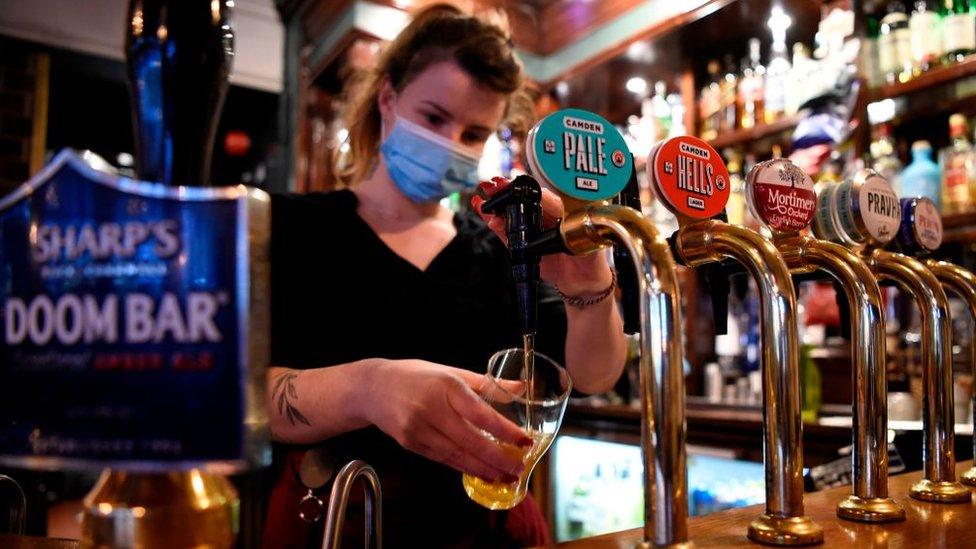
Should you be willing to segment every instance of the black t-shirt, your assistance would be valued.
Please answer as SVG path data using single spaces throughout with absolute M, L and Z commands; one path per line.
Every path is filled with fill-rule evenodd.
M 453 220 L 458 233 L 423 272 L 394 253 L 357 214 L 358 199 L 350 190 L 324 194 L 276 195 L 272 201 L 272 365 L 303 369 L 330 366 L 367 358 L 420 359 L 483 373 L 493 352 L 521 345 L 516 301 L 506 246 L 475 215 L 457 213 Z M 497 521 L 465 495 L 458 472 L 407 451 L 374 426 L 334 437 L 323 443 L 340 462 L 361 458 L 378 470 L 384 494 L 384 533 L 391 546 L 408 546 L 414 541 L 432 547 L 456 545 L 473 535 L 487 542 L 496 532 L 489 531 Z M 563 305 L 550 289 L 543 287 L 539 308 L 538 350 L 563 364 L 566 323 Z M 349 523 L 361 524 L 361 506 L 349 505 Z M 344 531 L 362 533 L 360 525 Z

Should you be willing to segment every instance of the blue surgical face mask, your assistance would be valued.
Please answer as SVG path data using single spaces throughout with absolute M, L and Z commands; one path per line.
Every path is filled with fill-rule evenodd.
M 477 153 L 417 124 L 398 116 L 394 126 L 380 148 L 388 173 L 401 192 L 414 202 L 435 202 L 454 192 L 472 188 L 477 185 L 479 157 Z

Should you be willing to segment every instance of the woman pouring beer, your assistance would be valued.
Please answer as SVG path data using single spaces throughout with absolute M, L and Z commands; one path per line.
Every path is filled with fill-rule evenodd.
M 519 319 L 501 218 L 454 213 L 439 203 L 458 184 L 474 189 L 478 180 L 458 181 L 454 175 L 472 172 L 486 140 L 501 124 L 524 80 L 508 36 L 502 26 L 443 4 L 427 7 L 386 47 L 350 109 L 347 124 L 351 158 L 343 175 L 346 189 L 325 194 L 274 196 L 272 238 L 272 363 L 268 383 L 273 438 L 290 449 L 272 495 L 264 542 L 267 547 L 321 546 L 321 523 L 312 525 L 299 517 L 299 502 L 308 491 L 296 471 L 304 447 L 321 446 L 338 463 L 360 458 L 374 467 L 382 481 L 385 542 L 394 547 L 498 547 L 540 545 L 549 541 L 545 522 L 531 496 L 509 511 L 489 511 L 468 499 L 460 482 L 461 472 L 489 480 L 510 481 L 521 473 L 524 463 L 498 443 L 526 447 L 533 443 L 523 430 L 500 415 L 476 394 L 491 354 L 520 343 Z M 614 385 L 625 363 L 626 343 L 612 295 L 616 279 L 603 254 L 580 257 L 557 255 L 542 258 L 542 278 L 559 290 L 540 302 L 538 349 L 565 365 L 577 390 L 598 394 Z M 363 506 L 350 504 L 343 539 L 350 547 L 362 546 Z M 553 193 L 543 193 L 544 216 L 551 220 L 561 216 L 561 203 Z M 488 196 L 509 182 L 499 179 L 480 184 Z M 558 296 L 577 305 L 565 307 Z M 472 201 L 480 212 L 481 197 Z

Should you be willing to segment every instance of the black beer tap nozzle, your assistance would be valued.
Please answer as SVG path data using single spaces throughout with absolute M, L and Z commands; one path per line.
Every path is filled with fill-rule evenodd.
M 516 178 L 505 188 L 495 194 L 481 206 L 482 213 L 498 215 L 505 218 L 505 232 L 512 265 L 512 273 L 516 287 L 523 335 L 536 333 L 537 315 L 538 287 L 540 276 L 540 249 L 547 246 L 540 246 L 538 241 L 543 237 L 542 192 L 539 183 L 530 176 L 522 175 Z

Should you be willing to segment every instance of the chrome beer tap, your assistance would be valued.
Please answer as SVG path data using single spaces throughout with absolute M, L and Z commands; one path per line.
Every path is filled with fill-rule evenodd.
M 643 540 L 638 547 L 690 548 L 692 544 L 688 541 L 683 362 L 679 293 L 674 262 L 667 242 L 647 218 L 633 208 L 609 203 L 627 184 L 633 170 L 633 160 L 622 137 L 608 121 L 595 114 L 575 109 L 566 109 L 552 114 L 541 120 L 529 133 L 526 148 L 531 174 L 561 196 L 564 206 L 564 217 L 556 226 L 540 233 L 521 250 L 512 250 L 513 264 L 523 260 L 517 258 L 561 251 L 576 254 L 594 253 L 615 244 L 625 248 L 633 262 L 640 301 L 640 368 L 645 517 Z M 512 206 L 512 196 L 482 205 L 495 213 L 518 212 L 521 208 Z M 515 189 L 513 193 L 523 196 L 534 196 L 534 192 Z M 518 178 L 512 185 L 529 185 Z M 523 318 L 535 317 L 530 312 L 524 311 Z
M 937 207 L 931 199 L 923 197 L 901 198 L 902 221 L 896 240 L 899 250 L 907 254 L 916 254 L 927 255 L 941 247 L 943 234 L 942 219 Z M 976 276 L 970 271 L 952 263 L 927 257 L 922 259 L 926 265 L 940 281 L 944 289 L 952 291 L 965 301 L 972 315 L 976 318 Z M 976 486 L 976 467 L 972 467 L 961 475 L 961 483 L 971 486 Z M 976 353 L 971 353 L 971 372 L 976 376 Z M 972 400 L 976 402 L 976 385 L 974 385 Z M 974 449 L 976 449 L 976 439 L 974 439 Z
M 762 342 L 764 457 L 766 481 L 766 511 L 749 525 L 748 537 L 754 541 L 776 545 L 801 545 L 819 543 L 823 541 L 823 529 L 804 513 L 802 467 L 802 430 L 799 379 L 799 351 L 795 295 L 789 267 L 772 242 L 754 231 L 712 219 L 722 212 L 729 197 L 729 174 L 718 152 L 702 140 L 692 137 L 677 137 L 660 142 L 648 156 L 647 169 L 655 194 L 678 218 L 679 228 L 674 237 L 675 252 L 679 260 L 691 267 L 702 267 L 730 259 L 740 262 L 756 281 L 761 305 Z
M 971 493 L 955 479 L 954 430 L 951 367 L 951 329 L 948 301 L 937 277 L 920 261 L 902 254 L 881 249 L 895 237 L 901 223 L 901 209 L 898 198 L 885 179 L 872 170 L 861 170 L 851 179 L 835 186 L 827 187 L 818 198 L 818 211 L 814 231 L 818 237 L 848 245 L 867 263 L 878 280 L 892 282 L 914 297 L 921 313 L 922 326 L 921 349 L 925 397 L 923 401 L 923 454 L 925 478 L 910 488 L 910 496 L 919 500 L 943 503 L 958 503 L 971 501 Z
M 337 474 L 333 484 L 326 513 L 326 520 L 323 538 L 322 549 L 338 549 L 341 545 L 342 528 L 344 523 L 345 512 L 352 487 L 357 479 L 362 478 L 366 496 L 365 505 L 365 544 L 368 549 L 382 549 L 382 492 L 379 477 L 373 468 L 361 460 L 354 460 L 343 466 Z
M 905 511 L 888 495 L 887 398 L 884 312 L 881 291 L 868 265 L 851 250 L 839 244 L 799 234 L 813 221 L 816 211 L 816 197 L 812 179 L 788 159 L 775 159 L 755 165 L 747 176 L 745 188 L 746 200 L 754 216 L 771 231 L 775 245 L 794 274 L 807 274 L 820 271 L 829 275 L 843 287 L 850 308 L 853 400 L 852 406 L 853 428 L 853 493 L 838 504 L 837 515 L 845 519 L 866 522 L 887 522 L 905 520 Z

